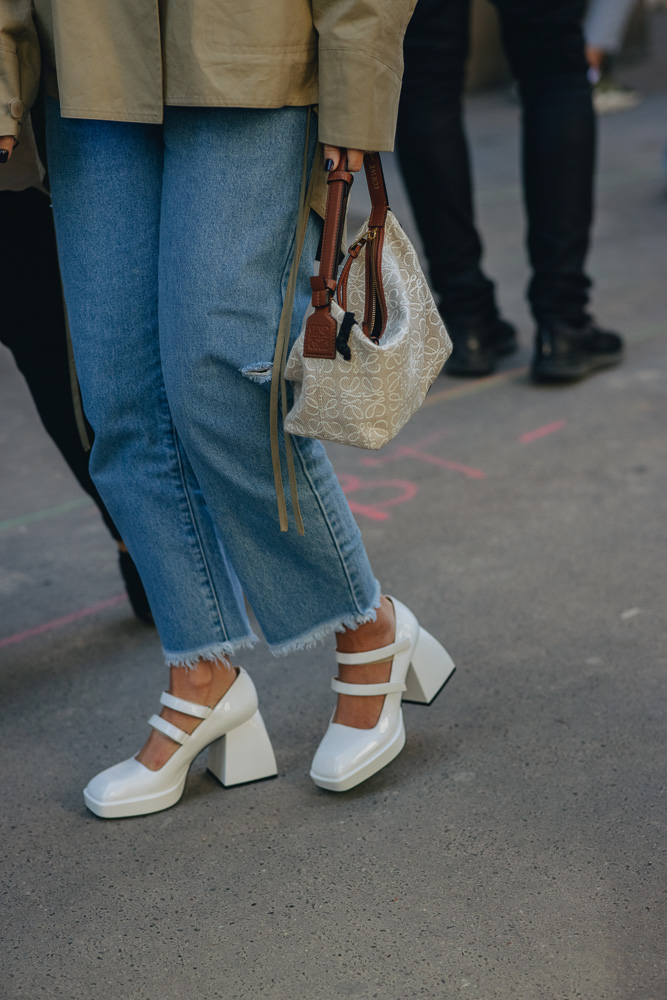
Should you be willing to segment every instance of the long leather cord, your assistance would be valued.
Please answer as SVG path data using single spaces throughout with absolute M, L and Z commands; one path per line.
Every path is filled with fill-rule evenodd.
M 316 164 L 312 167 L 310 180 L 308 184 L 308 155 L 312 111 L 309 107 L 307 120 L 299 201 L 299 212 L 296 230 L 295 253 L 289 277 L 279 325 L 273 362 L 270 401 L 270 437 L 272 462 L 281 531 L 288 531 L 288 517 L 283 484 L 278 431 L 279 397 L 283 421 L 287 414 L 287 386 L 285 376 L 296 286 L 308 222 L 311 198 L 316 174 Z M 292 505 L 298 534 L 305 534 L 299 503 L 291 436 L 284 430 L 286 458 Z

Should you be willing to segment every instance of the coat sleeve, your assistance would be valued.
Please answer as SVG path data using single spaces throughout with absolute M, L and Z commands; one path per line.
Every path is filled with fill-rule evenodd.
M 389 150 L 393 148 L 403 68 L 403 37 L 417 0 L 312 0 L 314 24 L 319 36 L 319 138 L 323 143 L 373 151 Z
M 32 14 L 32 0 L 0 0 L 0 135 L 18 136 L 20 127 L 27 117 L 38 92 L 40 72 L 40 48 Z

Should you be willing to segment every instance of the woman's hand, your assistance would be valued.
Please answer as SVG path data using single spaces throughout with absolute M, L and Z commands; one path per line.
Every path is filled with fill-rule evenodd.
M 0 139 L 0 164 L 7 162 L 11 156 L 15 145 L 17 141 L 13 136 L 2 136 Z
M 325 145 L 324 148 L 325 170 L 329 171 L 334 170 L 338 167 L 341 157 L 341 148 Z M 355 149 L 347 149 L 348 169 L 351 172 L 358 172 L 363 166 L 364 151 Z

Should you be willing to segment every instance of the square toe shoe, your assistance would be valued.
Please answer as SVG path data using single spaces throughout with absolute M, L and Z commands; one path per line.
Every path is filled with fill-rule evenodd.
M 190 735 L 157 715 L 150 716 L 149 725 L 179 743 L 179 747 L 159 770 L 151 770 L 133 757 L 114 765 L 95 776 L 84 790 L 84 803 L 96 815 L 103 818 L 120 818 L 148 814 L 168 808 L 181 799 L 190 764 L 202 750 L 209 746 L 208 769 L 226 786 L 240 784 L 275 776 L 277 772 L 275 756 L 258 707 L 257 691 L 249 675 L 240 667 L 236 680 L 213 708 L 180 699 L 164 691 L 160 699 L 161 704 L 202 720 Z

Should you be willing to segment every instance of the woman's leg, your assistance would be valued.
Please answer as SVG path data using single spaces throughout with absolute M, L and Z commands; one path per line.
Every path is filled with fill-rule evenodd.
M 306 647 L 330 632 L 374 620 L 380 596 L 356 524 L 321 443 L 308 439 L 295 439 L 296 475 L 306 535 L 298 535 L 292 520 L 290 531 L 280 532 L 270 451 L 269 428 L 270 373 L 285 288 L 293 256 L 307 112 L 303 107 L 266 110 L 166 108 L 164 181 L 161 222 L 159 316 L 161 360 L 169 406 L 179 436 L 224 545 L 271 648 L 278 654 Z M 309 281 L 322 222 L 312 215 L 306 237 L 292 331 L 295 338 L 310 295 Z
M 160 331 L 163 367 L 169 403 L 179 434 L 231 558 L 268 641 L 277 653 L 307 646 L 328 631 L 339 630 L 339 650 L 352 652 L 385 646 L 393 640 L 394 612 L 386 598 L 380 606 L 377 587 L 356 526 L 321 443 L 305 439 L 295 441 L 299 494 L 306 534 L 279 531 L 269 443 L 269 376 L 285 285 L 291 264 L 306 116 L 304 108 L 273 111 L 167 109 L 165 124 L 165 164 L 160 253 Z M 376 724 L 384 698 L 340 696 L 336 721 L 368 729 Z M 320 232 L 320 221 L 312 217 L 304 251 L 292 334 L 295 339 L 310 295 L 308 280 Z M 352 683 L 388 680 L 390 662 L 341 670 Z
M 161 127 L 60 118 L 57 103 L 48 101 L 49 158 L 60 259 L 85 410 L 96 434 L 90 462 L 91 474 L 141 572 L 169 663 L 192 666 L 203 658 L 222 658 L 254 640 L 237 578 L 220 543 L 196 479 L 174 429 L 162 378 L 158 328 L 157 278 L 163 155 Z

